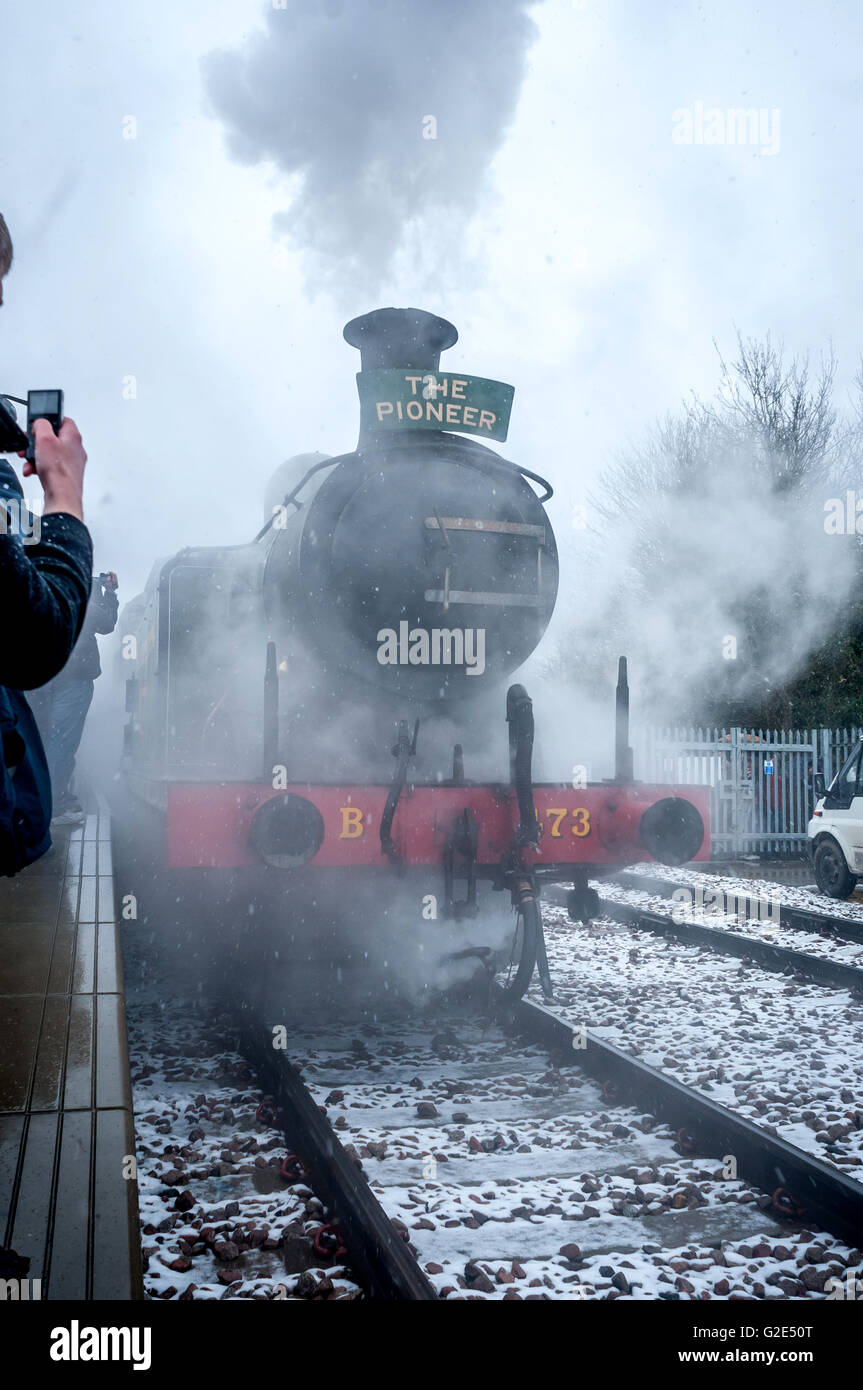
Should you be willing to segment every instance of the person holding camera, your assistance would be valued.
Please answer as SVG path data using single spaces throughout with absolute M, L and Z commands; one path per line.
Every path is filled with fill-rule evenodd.
M 118 614 L 117 574 L 110 572 L 95 576 L 81 634 L 69 660 L 59 675 L 40 691 L 32 703 L 48 760 L 53 800 L 52 825 L 73 825 L 84 820 L 84 810 L 71 788 L 76 756 L 94 691 L 94 683 L 101 673 L 100 657 L 96 634 L 109 634 L 115 629 Z
M 92 541 L 83 520 L 83 479 L 86 455 L 75 421 L 65 418 L 56 434 L 47 419 L 35 419 L 32 430 L 33 460 L 25 461 L 23 474 L 36 477 L 43 489 L 44 503 L 36 544 L 25 544 L 15 525 L 0 525 L 0 608 L 5 626 L 0 650 L 0 874 L 11 876 L 41 856 L 50 846 L 51 793 L 47 762 L 33 714 L 23 693 L 46 684 L 65 667 L 81 631 L 90 592 L 92 569 Z M 23 504 L 23 489 L 11 464 L 0 459 L 0 506 L 6 519 L 5 503 Z M 0 305 L 3 301 L 3 282 L 12 264 L 13 250 L 7 224 L 0 214 Z

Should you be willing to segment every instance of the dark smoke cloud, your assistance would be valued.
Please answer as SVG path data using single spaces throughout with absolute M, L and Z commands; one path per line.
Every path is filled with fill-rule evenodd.
M 408 253 L 425 274 L 433 274 L 487 191 L 488 168 L 515 110 L 535 27 L 528 13 L 536 0 L 335 0 L 310 5 L 307 0 L 286 0 L 285 8 L 267 10 L 264 27 L 237 50 L 213 52 L 204 62 L 206 88 L 215 109 L 227 126 L 230 152 L 247 165 L 267 161 L 295 181 L 291 207 L 277 216 L 275 230 L 311 256 L 310 277 L 344 285 L 359 274 L 365 291 L 379 287 L 399 252 Z M 437 120 L 437 139 L 422 137 L 425 117 Z

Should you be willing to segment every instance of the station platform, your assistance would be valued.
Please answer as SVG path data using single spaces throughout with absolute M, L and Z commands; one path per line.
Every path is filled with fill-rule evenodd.
M 111 861 L 110 820 L 106 807 L 79 827 L 52 829 L 53 847 L 44 858 L 13 879 L 0 878 L 0 1247 L 0 1297 L 84 1300 L 129 1300 L 143 1297 L 134 1167 L 135 1141 L 126 1039 L 124 995 Z

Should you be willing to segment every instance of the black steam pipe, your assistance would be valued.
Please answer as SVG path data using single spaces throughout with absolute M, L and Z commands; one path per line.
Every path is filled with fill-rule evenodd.
M 532 755 L 534 732 L 534 724 L 531 700 L 522 684 L 515 684 L 507 690 L 506 717 L 509 728 L 510 780 L 516 791 L 520 818 L 518 833 L 518 843 L 523 846 L 537 846 L 540 838 L 540 828 L 535 811 L 532 782 Z
M 631 782 L 633 778 L 633 752 L 629 744 L 629 691 L 627 673 L 627 660 L 625 656 L 619 657 L 618 680 L 616 691 L 615 737 L 615 780 L 619 782 Z
M 536 816 L 532 780 L 532 755 L 534 732 L 532 702 L 523 686 L 516 684 L 507 690 L 507 720 L 509 727 L 510 775 L 517 796 L 520 820 L 516 838 L 515 861 L 520 865 L 522 847 L 539 848 L 542 828 Z M 553 998 L 542 920 L 538 908 L 538 890 L 534 876 L 526 871 L 516 870 L 524 875 L 523 882 L 529 882 L 529 897 L 536 900 L 537 935 L 536 962 L 543 994 L 546 999 Z
M 406 782 L 408 766 L 411 759 L 416 756 L 418 732 L 420 720 L 416 717 L 412 738 L 408 736 L 408 726 L 405 720 L 399 720 L 397 731 L 397 740 L 392 750 L 392 754 L 397 760 L 397 767 L 390 786 L 380 826 L 380 842 L 382 851 L 394 866 L 400 867 L 402 862 L 391 833 L 395 814 L 402 791 Z
M 275 642 L 270 640 L 267 644 L 264 690 L 263 727 L 263 765 L 262 772 L 265 780 L 272 781 L 277 758 L 279 705 L 278 704 L 278 677 Z

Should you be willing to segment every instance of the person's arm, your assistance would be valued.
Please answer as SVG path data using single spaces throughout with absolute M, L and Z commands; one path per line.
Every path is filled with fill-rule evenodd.
M 68 660 L 82 626 L 90 593 L 92 569 L 92 542 L 83 521 L 83 477 L 86 455 L 75 421 L 66 418 L 56 436 L 47 420 L 37 420 L 33 427 L 35 462 L 25 461 L 24 476 L 38 475 L 45 497 L 39 544 L 24 546 L 20 538 L 9 535 L 0 536 L 0 610 L 3 616 L 3 639 L 0 645 L 0 683 L 14 689 L 34 689 L 58 675 Z
M 39 687 L 57 675 L 66 664 L 81 630 L 89 596 L 92 565 L 92 545 L 88 530 L 79 519 L 61 512 L 41 517 L 41 536 L 38 544 L 25 546 L 19 537 L 0 536 L 0 608 L 3 614 L 3 640 L 0 646 L 0 685 L 25 690 Z

